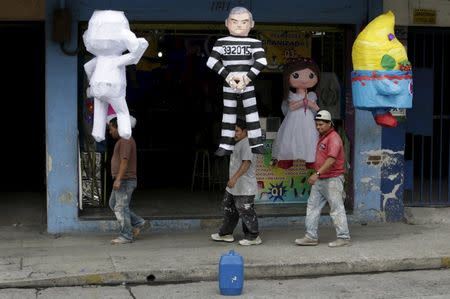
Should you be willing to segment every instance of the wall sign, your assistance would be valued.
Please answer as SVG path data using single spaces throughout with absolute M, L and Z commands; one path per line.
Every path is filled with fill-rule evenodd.
M 426 9 L 414 9 L 413 14 L 413 22 L 414 24 L 418 24 L 435 25 L 436 23 L 436 10 Z
M 311 32 L 285 31 L 258 31 L 259 35 L 266 53 L 268 64 L 264 71 L 281 72 L 283 66 L 287 60 L 302 57 L 311 57 Z
M 238 6 L 245 7 L 250 10 L 251 10 L 251 1 L 249 0 L 215 0 L 210 2 L 209 6 L 209 10 L 213 12 L 227 12 L 231 10 L 234 7 Z

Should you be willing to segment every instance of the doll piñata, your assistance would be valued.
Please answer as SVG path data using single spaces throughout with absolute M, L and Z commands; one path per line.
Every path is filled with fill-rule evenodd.
M 315 62 L 309 58 L 301 58 L 286 64 L 283 74 L 284 84 L 284 99 L 282 103 L 282 110 L 285 117 L 279 129 L 272 148 L 272 158 L 277 161 L 277 166 L 286 169 L 293 165 L 293 160 L 303 160 L 307 163 L 311 163 L 315 161 L 315 154 L 318 137 L 318 133 L 315 127 L 314 115 L 319 109 L 317 103 L 317 95 L 315 91 L 319 83 L 320 76 L 320 72 L 319 68 Z

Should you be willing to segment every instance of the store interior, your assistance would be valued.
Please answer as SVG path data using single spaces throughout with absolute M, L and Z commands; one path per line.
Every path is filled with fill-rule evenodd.
M 3 68 L 6 72 L 1 81 L 2 115 L 3 127 L 2 131 L 1 162 L 3 174 L 0 183 L 0 200 L 2 208 L 0 210 L 0 226 L 44 226 L 46 217 L 45 127 L 45 41 L 44 22 L 1 22 L 0 27 L 0 34 L 3 40 L 0 52 L 3 62 Z
M 228 176 L 228 158 L 213 156 L 218 144 L 222 114 L 222 87 L 223 79 L 205 66 L 209 53 L 216 39 L 227 34 L 222 30 L 169 30 L 144 29 L 143 33 L 150 44 L 149 49 L 136 67 L 127 67 L 127 101 L 130 112 L 138 121 L 132 133 L 137 143 L 138 161 L 138 185 L 132 201 L 132 208 L 139 214 L 150 219 L 178 219 L 217 218 L 221 216 L 221 203 Z M 83 199 L 80 217 L 86 219 L 104 219 L 114 217 L 107 205 L 112 185 L 109 164 L 115 140 L 109 137 L 104 143 L 95 143 L 90 136 L 92 121 L 92 101 L 85 98 L 86 80 L 81 66 L 92 57 L 89 53 L 81 51 L 79 55 L 81 77 L 79 101 L 79 123 L 81 143 L 81 158 Z M 344 53 L 343 30 L 332 32 L 311 32 L 311 56 L 326 71 L 336 73 L 339 78 L 343 78 Z M 282 118 L 281 105 L 283 94 L 282 74 L 280 69 L 263 71 L 255 81 L 258 110 L 261 118 Z M 258 213 L 264 216 L 297 215 L 305 212 L 305 204 L 277 203 L 273 204 L 256 205 Z M 334 44 L 334 51 L 329 51 L 330 43 Z M 242 109 L 238 109 L 238 116 L 243 115 Z

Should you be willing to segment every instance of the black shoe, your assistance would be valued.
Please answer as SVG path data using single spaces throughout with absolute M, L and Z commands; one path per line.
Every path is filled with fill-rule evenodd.
M 216 151 L 215 154 L 217 156 L 222 157 L 228 155 L 229 155 L 233 152 L 219 147 Z
M 265 153 L 264 146 L 262 145 L 259 146 L 251 148 L 252 153 L 257 154 L 263 154 Z

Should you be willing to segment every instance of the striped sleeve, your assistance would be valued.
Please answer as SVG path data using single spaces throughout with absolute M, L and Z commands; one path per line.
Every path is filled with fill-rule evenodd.
M 264 68 L 267 64 L 267 62 L 264 49 L 263 49 L 261 40 L 256 42 L 257 43 L 252 43 L 252 52 L 254 60 L 254 63 L 247 75 L 252 81 L 256 78 L 256 77 Z
M 207 61 L 207 66 L 218 74 L 225 78 L 228 76 L 229 72 L 225 67 L 222 62 L 222 46 L 221 46 L 219 41 L 216 41 L 216 42 Z

